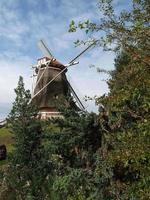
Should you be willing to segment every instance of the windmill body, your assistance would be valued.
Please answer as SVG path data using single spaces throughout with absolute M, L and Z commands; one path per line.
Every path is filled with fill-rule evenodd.
M 46 87 L 33 99 L 33 101 L 38 107 L 40 111 L 41 118 L 43 119 L 54 116 L 52 117 L 60 116 L 60 114 L 58 111 L 56 104 L 57 100 L 59 100 L 62 98 L 67 96 L 69 92 L 69 88 L 67 83 L 66 72 L 68 70 L 66 70 L 62 73 Z M 38 93 L 46 84 L 60 73 L 65 67 L 64 65 L 59 62 L 55 59 L 51 59 L 47 57 L 42 57 L 44 58 L 38 59 L 36 70 L 37 76 L 36 85 L 34 91 L 34 95 Z

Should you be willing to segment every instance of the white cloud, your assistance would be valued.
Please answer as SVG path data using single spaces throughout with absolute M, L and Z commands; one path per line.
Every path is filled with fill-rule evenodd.
M 0 79 L 0 103 L 4 103 L 8 104 L 13 101 L 15 96 L 14 89 L 17 85 L 18 79 L 20 75 L 24 77 L 24 79 L 27 88 L 31 88 L 30 82 L 31 84 L 30 75 L 30 68 L 28 67 L 30 62 L 30 59 L 25 57 L 21 57 L 17 60 L 12 60 L 14 59 L 6 60 L 0 60 L 0 72 L 1 70 Z
M 20 14 L 16 4 L 14 4 L 18 2 L 16 1 L 5 1 L 5 4 L 3 0 L 0 3 L 0 37 L 11 40 L 12 41 L 16 43 L 13 45 L 21 45 L 22 43 L 22 35 L 29 30 L 27 26 L 20 20 Z

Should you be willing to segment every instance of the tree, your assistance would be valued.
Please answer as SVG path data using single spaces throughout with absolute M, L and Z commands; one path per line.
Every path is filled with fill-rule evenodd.
M 112 148 L 110 152 L 109 150 L 107 160 L 114 171 L 116 190 L 120 196 L 125 196 L 129 198 L 148 199 L 150 195 L 149 190 L 150 171 L 149 166 L 150 161 L 149 152 L 150 143 L 149 138 L 149 129 L 150 121 L 149 114 L 150 108 L 149 104 L 150 96 L 149 67 L 148 69 L 146 65 L 142 65 L 137 62 L 132 63 L 131 55 L 125 53 L 121 53 L 116 60 L 116 70 L 113 72 L 112 77 L 108 82 L 110 89 L 108 96 L 104 96 L 97 99 L 98 103 L 102 103 L 108 112 L 108 116 L 109 126 L 111 131 L 107 135 L 107 145 L 111 144 Z
M 6 176 L 6 181 L 7 189 L 4 195 L 3 199 L 19 199 L 23 200 L 32 199 L 44 199 L 44 185 L 46 181 L 46 177 L 50 169 L 50 165 L 48 162 L 48 156 L 44 150 L 43 141 L 43 133 L 40 120 L 38 118 L 38 109 L 30 102 L 31 96 L 29 91 L 24 88 L 23 78 L 21 76 L 19 79 L 18 86 L 15 90 L 16 96 L 15 102 L 13 103 L 13 107 L 9 115 L 9 125 L 14 138 L 14 148 L 9 165 Z
M 90 34 L 90 39 L 83 41 L 77 40 L 76 44 L 81 44 L 82 42 L 87 43 L 95 41 L 95 45 L 103 47 L 105 51 L 106 50 L 111 51 L 118 52 L 122 49 L 132 55 L 132 59 L 141 63 L 145 64 L 149 66 L 150 59 L 149 54 L 149 42 L 150 32 L 149 28 L 150 14 L 150 5 L 149 1 L 145 0 L 132 0 L 132 9 L 128 11 L 124 10 L 117 14 L 113 6 L 113 0 L 98 0 L 98 7 L 100 12 L 103 17 L 98 21 L 96 23 L 89 20 L 75 24 L 74 20 L 70 24 L 69 32 L 75 32 L 78 28 L 86 31 L 86 35 Z
M 103 15 L 103 18 L 98 23 L 93 23 L 88 20 L 84 22 L 79 22 L 77 26 L 72 20 L 70 27 L 70 31 L 75 31 L 79 28 L 85 30 L 87 34 L 96 34 L 96 38 L 92 38 L 91 42 L 95 41 L 95 45 L 103 46 L 104 50 L 113 51 L 116 53 L 115 66 L 115 70 L 111 73 L 111 77 L 108 83 L 110 90 L 108 94 L 96 99 L 97 103 L 104 106 L 105 112 L 105 119 L 102 111 L 100 114 L 100 123 L 103 128 L 103 132 L 106 150 L 105 153 L 104 163 L 109 167 L 109 172 L 113 171 L 113 175 L 108 181 L 108 185 L 104 188 L 107 192 L 107 196 L 103 196 L 104 198 L 117 199 L 149 199 L 150 195 L 150 170 L 149 166 L 150 162 L 149 149 L 150 145 L 149 137 L 150 117 L 149 119 L 150 105 L 150 83 L 149 79 L 150 73 L 149 63 L 150 59 L 149 54 L 150 50 L 149 45 L 150 32 L 149 28 L 150 12 L 150 5 L 149 1 L 143 0 L 132 0 L 132 9 L 129 11 L 122 11 L 117 15 L 113 7 L 113 0 L 99 0 L 99 8 Z M 102 176 L 101 169 L 97 164 L 97 171 Z M 78 41 L 77 44 L 90 42 L 89 41 Z
M 47 142 L 47 149 L 52 156 L 53 154 L 53 164 L 54 176 L 53 189 L 55 196 L 55 198 L 59 200 L 63 198 L 68 200 L 83 199 L 87 199 L 93 194 L 92 189 L 94 192 L 94 178 L 91 171 L 95 168 L 94 164 L 96 159 L 96 154 L 97 150 L 101 147 L 102 139 L 99 123 L 98 117 L 96 114 L 92 113 L 79 112 L 71 109 L 72 108 L 68 108 L 63 111 L 63 118 L 56 119 L 52 119 L 46 122 Z

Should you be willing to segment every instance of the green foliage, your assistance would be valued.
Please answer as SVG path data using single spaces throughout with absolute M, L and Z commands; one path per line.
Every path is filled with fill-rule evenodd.
M 91 114 L 85 113 L 80 113 L 71 109 L 68 109 L 63 111 L 64 118 L 54 119 L 48 121 L 46 131 L 47 140 L 47 144 L 48 150 L 52 156 L 52 160 L 55 177 L 53 185 L 53 190 L 57 197 L 56 199 L 88 199 L 94 191 L 90 192 L 94 185 L 93 180 L 94 182 L 92 171 L 95 167 L 93 166 L 96 161 L 96 154 L 97 150 L 101 147 L 102 140 L 102 136 L 100 130 L 99 122 L 97 114 L 92 113 Z M 51 128 L 51 124 L 54 126 L 59 127 L 54 131 L 49 128 L 49 125 Z
M 16 96 L 15 102 L 13 103 L 13 107 L 9 116 L 10 129 L 12 134 L 14 138 L 14 149 L 11 156 L 11 159 L 7 168 L 4 173 L 3 186 L 4 191 L 1 194 L 3 199 L 39 199 L 43 199 L 44 197 L 43 186 L 46 179 L 47 174 L 50 169 L 48 162 L 48 157 L 43 147 L 42 142 L 43 137 L 41 123 L 37 117 L 38 111 L 36 107 L 30 102 L 31 96 L 28 90 L 25 91 L 22 77 L 19 78 L 18 86 L 15 90 Z
M 116 188 L 119 193 L 120 198 L 125 195 L 129 198 L 142 199 L 149 199 L 150 195 L 149 190 L 150 192 L 150 167 L 150 153 L 149 155 L 150 142 L 149 137 L 150 139 L 150 120 L 149 116 L 150 108 L 149 104 L 150 98 L 150 84 L 149 77 L 150 71 L 146 64 L 142 64 L 137 62 L 133 62 L 131 55 L 127 53 L 121 52 L 118 56 L 115 62 L 116 64 L 116 70 L 112 74 L 112 78 L 108 82 L 110 89 L 108 96 L 104 96 L 97 99 L 97 104 L 102 103 L 107 111 L 108 119 L 108 123 L 111 131 L 107 138 L 107 145 L 111 145 L 111 151 L 108 152 L 107 160 L 114 169 L 114 173 L 116 180 L 114 183 Z M 125 194 L 122 192 L 125 191 Z
M 69 32 L 74 32 L 78 29 L 85 30 L 85 33 L 92 39 L 92 43 L 95 39 L 95 45 L 103 47 L 105 51 L 106 50 L 117 52 L 123 49 L 131 54 L 133 60 L 144 63 L 149 66 L 150 59 L 149 56 L 149 48 L 147 48 L 149 44 L 149 32 L 150 10 L 150 4 L 148 0 L 136 1 L 132 0 L 132 9 L 129 11 L 124 10 L 119 13 L 115 11 L 113 6 L 114 0 L 98 0 L 98 5 L 99 11 L 102 17 L 98 22 L 91 22 L 88 20 L 81 22 L 77 24 L 73 21 L 70 25 Z M 79 44 L 85 43 L 89 43 L 89 40 L 83 42 L 78 40 Z
M 95 39 L 96 45 L 104 48 L 104 50 L 114 51 L 116 53 L 115 66 L 115 70 L 111 73 L 111 77 L 108 83 L 110 90 L 109 94 L 96 99 L 98 105 L 103 105 L 103 106 L 100 112 L 99 121 L 103 137 L 101 150 L 101 152 L 96 159 L 101 160 L 101 165 L 97 164 L 93 174 L 97 171 L 100 178 L 98 185 L 94 184 L 95 190 L 97 192 L 103 178 L 106 185 L 98 191 L 92 199 L 150 199 L 150 167 L 150 158 L 149 154 L 150 142 L 149 140 L 150 136 L 150 120 L 149 116 L 150 110 L 150 86 L 149 75 L 150 77 L 149 63 L 150 59 L 149 54 L 149 42 L 150 34 L 149 30 L 150 10 L 150 2 L 145 0 L 137 1 L 132 0 L 132 10 L 128 11 L 121 11 L 119 14 L 115 13 L 112 0 L 99 0 L 98 6 L 100 11 L 103 16 L 100 21 L 96 23 L 90 22 L 80 22 L 77 24 L 73 24 L 74 32 L 78 29 L 84 29 L 86 33 L 91 34 L 87 36 L 93 36 L 92 40 Z M 89 42 L 89 40 L 83 42 L 78 40 L 78 44 Z M 102 36 L 97 37 L 98 33 Z
M 54 180 L 52 190 L 54 195 L 52 199 L 85 199 L 89 200 L 96 199 L 143 199 L 148 199 L 150 195 L 149 193 L 150 177 L 150 158 L 149 153 L 150 143 L 149 139 L 150 127 L 149 113 L 150 109 L 149 104 L 150 97 L 149 68 L 145 65 L 139 65 L 137 61 L 133 63 L 131 58 L 127 53 L 121 52 L 115 61 L 116 65 L 116 69 L 112 73 L 112 77 L 108 82 L 110 89 L 108 96 L 103 96 L 97 99 L 97 103 L 102 105 L 99 115 L 86 113 L 81 113 L 68 109 L 63 112 L 64 118 L 49 120 L 45 128 L 47 139 L 47 149 L 52 156 Z

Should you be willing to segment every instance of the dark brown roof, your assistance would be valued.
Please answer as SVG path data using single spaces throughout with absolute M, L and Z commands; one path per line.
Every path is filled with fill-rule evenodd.
M 49 65 L 50 66 L 57 68 L 64 69 L 66 67 L 64 65 L 55 59 L 54 61 L 53 59 Z

